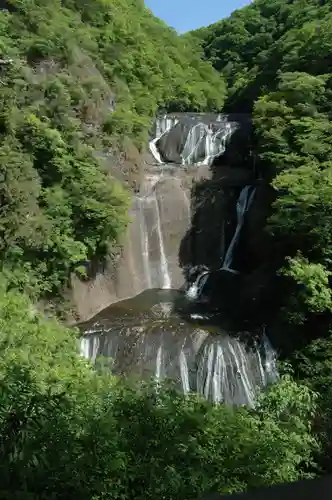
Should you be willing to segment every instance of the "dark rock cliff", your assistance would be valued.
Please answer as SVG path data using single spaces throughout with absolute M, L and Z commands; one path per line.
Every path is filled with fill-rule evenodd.
M 163 117 L 156 122 L 154 134 L 159 134 L 158 142 L 153 135 L 152 140 L 164 158 L 173 159 L 173 164 L 159 164 L 152 155 L 138 156 L 132 151 L 121 163 L 127 168 L 118 168 L 119 174 L 132 190 L 131 222 L 116 259 L 110 257 L 105 263 L 96 265 L 91 271 L 91 279 L 85 282 L 73 276 L 72 285 L 72 297 L 80 320 L 86 320 L 107 306 L 122 299 L 131 297 L 149 288 L 182 288 L 192 269 L 205 267 L 212 272 L 206 291 L 210 298 L 210 305 L 231 312 L 237 319 L 248 317 L 252 319 L 263 306 L 268 310 L 271 299 L 269 295 L 271 275 L 268 264 L 273 248 L 265 227 L 274 193 L 262 180 L 258 180 L 251 154 L 251 128 L 247 117 L 242 118 L 219 115 L 218 122 L 215 115 L 186 115 L 174 114 Z M 224 143 L 218 142 L 202 149 L 196 158 L 197 164 L 186 165 L 184 161 L 179 165 L 183 148 L 191 129 L 196 127 L 198 122 L 209 129 L 218 126 L 228 136 Z M 237 225 L 237 201 L 243 186 L 256 186 L 255 194 L 233 253 L 233 264 L 239 275 L 219 270 Z M 212 165 L 207 165 L 210 152 L 209 148 L 215 148 Z M 200 139 L 191 146 L 197 151 L 203 145 Z M 227 134 L 227 123 L 231 123 L 232 134 Z

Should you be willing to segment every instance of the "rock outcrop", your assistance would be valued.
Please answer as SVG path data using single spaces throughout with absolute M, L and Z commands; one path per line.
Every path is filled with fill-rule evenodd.
M 238 139 L 244 137 L 247 144 L 251 129 L 251 123 L 250 116 L 246 115 L 207 114 L 191 113 L 174 113 L 157 117 L 154 129 L 154 135 L 150 144 L 150 149 L 156 160 L 160 163 L 173 163 L 183 165 L 201 164 L 212 165 L 215 160 L 225 153 L 234 137 Z
M 83 281 L 74 275 L 72 279 L 72 300 L 80 320 L 86 320 L 112 303 L 131 297 L 149 288 L 180 288 L 184 282 L 183 274 L 179 260 L 179 246 L 191 226 L 191 191 L 195 185 L 210 177 L 211 173 L 207 167 L 193 167 L 185 170 L 170 168 L 161 170 L 151 168 L 146 171 L 138 194 L 132 194 L 131 221 L 121 247 L 115 258 L 111 255 L 105 263 L 96 265 L 91 267 L 91 279 Z
M 205 268 L 216 273 L 208 287 L 215 303 L 222 303 L 230 308 L 233 300 L 240 296 L 248 297 L 253 289 L 256 295 L 262 294 L 261 278 L 264 273 L 260 271 L 269 257 L 270 248 L 269 237 L 264 229 L 273 195 L 271 189 L 256 179 L 250 160 L 250 138 L 247 118 L 236 121 L 236 117 L 226 119 L 225 115 L 189 115 L 171 114 L 156 120 L 154 135 L 161 154 L 169 159 L 173 156 L 174 163 L 159 165 L 151 154 L 145 157 L 145 165 L 139 169 L 139 174 L 131 176 L 132 196 L 131 221 L 119 251 L 104 263 L 91 266 L 89 281 L 83 281 L 74 275 L 72 281 L 72 298 L 80 320 L 87 320 L 110 304 L 134 296 L 147 289 L 154 288 L 182 288 L 193 269 Z M 180 159 L 184 137 L 199 124 L 212 128 L 219 123 L 219 131 L 223 129 L 225 133 L 225 150 L 223 155 L 217 158 L 211 166 L 196 152 L 192 157 L 198 163 L 188 166 L 175 164 Z M 242 277 L 230 276 L 220 270 L 224 258 L 237 226 L 237 201 L 243 186 L 253 186 L 250 192 L 255 191 L 249 211 L 245 215 L 243 228 L 233 252 L 233 264 Z M 230 293 L 227 301 L 222 299 L 226 288 Z M 231 123 L 232 134 L 227 135 L 227 123 Z
M 112 360 L 112 369 L 116 373 L 141 379 L 153 377 L 160 381 L 167 379 L 173 380 L 179 389 L 186 393 L 194 391 L 217 403 L 225 400 L 228 404 L 253 406 L 257 390 L 264 388 L 278 378 L 275 362 L 275 354 L 267 338 L 259 339 L 244 334 L 234 336 L 221 329 L 182 320 L 174 309 L 174 305 L 176 292 L 149 290 L 132 299 L 116 304 L 105 310 L 90 321 L 79 326 L 86 334 L 81 343 L 81 353 L 94 362 L 99 355 Z

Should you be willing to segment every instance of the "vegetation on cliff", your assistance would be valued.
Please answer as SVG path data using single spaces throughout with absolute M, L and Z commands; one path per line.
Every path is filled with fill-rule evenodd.
M 207 491 L 235 492 L 263 485 L 295 480 L 304 476 L 303 468 L 310 466 L 317 444 L 311 430 L 311 415 L 315 407 L 316 395 L 305 386 L 286 378 L 259 398 L 255 411 L 241 406 L 235 410 L 222 405 L 213 405 L 194 396 L 185 398 L 171 389 L 160 390 L 148 385 L 131 387 L 124 382 L 97 371 L 77 354 L 77 347 L 73 332 L 52 321 L 43 319 L 35 313 L 27 298 L 12 292 L 0 290 L 0 349 L 0 497 L 21 500 L 76 498 L 84 500 L 119 499 L 156 499 L 161 497 L 167 500 L 195 498 Z
M 331 472 L 331 460 L 326 460 L 330 453 L 332 440 L 331 425 L 332 400 L 327 389 L 331 378 L 331 340 L 327 337 L 332 331 L 332 295 L 331 291 L 332 261 L 332 120 L 331 109 L 332 73 L 332 2 L 317 0 L 255 0 L 252 4 L 236 12 L 229 18 L 187 35 L 201 47 L 205 56 L 226 79 L 229 89 L 226 109 L 230 111 L 249 111 L 253 113 L 256 136 L 255 154 L 261 177 L 274 186 L 276 197 L 267 227 L 276 245 L 278 256 L 271 264 L 280 278 L 282 292 L 276 298 L 276 305 L 281 313 L 278 318 L 279 335 L 288 336 L 290 346 L 310 343 L 305 349 L 292 356 L 296 376 L 304 379 L 307 384 L 320 392 L 318 427 L 326 444 L 324 466 Z
M 221 108 L 224 100 L 225 88 L 222 78 L 167 26 L 153 16 L 142 2 L 119 0 L 64 1 L 50 0 L 10 0 L 0 14 L 0 166 L 1 186 L 0 262 L 9 283 L 36 296 L 55 293 L 65 285 L 72 270 L 84 274 L 86 263 L 95 257 L 100 258 L 111 251 L 126 226 L 129 196 L 111 174 L 121 176 L 118 165 L 122 153 L 131 140 L 139 147 L 146 143 L 153 118 L 159 108 L 204 110 Z
M 84 275 L 85 263 L 112 250 L 127 222 L 128 194 L 114 177 L 121 152 L 132 142 L 140 149 L 147 140 L 152 119 L 158 110 L 221 110 L 226 94 L 224 80 L 229 84 L 227 110 L 254 110 L 260 171 L 272 182 L 278 194 L 268 228 L 282 244 L 284 267 L 279 270 L 288 287 L 283 306 L 288 321 L 304 326 L 319 320 L 329 326 L 332 303 L 329 284 L 332 270 L 330 244 L 331 235 L 330 88 L 331 9 L 325 2 L 305 1 L 258 0 L 219 24 L 182 38 L 150 14 L 141 1 L 127 0 L 11 0 L 0 14 L 0 168 L 1 188 L 0 261 L 1 265 L 0 316 L 0 413 L 1 497 L 28 500 L 70 497 L 85 499 L 186 499 L 210 490 L 229 492 L 305 477 L 320 449 L 311 427 L 317 404 L 324 418 L 316 424 L 325 451 L 329 449 L 330 406 L 324 402 L 320 392 L 330 381 L 329 340 L 312 344 L 297 356 L 293 375 L 306 381 L 304 385 L 287 376 L 257 400 L 256 409 L 218 407 L 192 396 L 184 398 L 169 390 L 158 391 L 147 385 L 135 387 L 95 369 L 77 355 L 77 345 L 73 332 L 37 315 L 28 299 L 12 289 L 23 290 L 34 298 L 62 289 L 73 270 Z M 200 59 L 199 45 L 221 75 Z M 306 363 L 316 357 L 320 364 Z
M 317 0 L 256 0 L 251 5 L 235 12 L 228 18 L 211 26 L 194 32 L 189 36 L 201 45 L 205 55 L 223 75 L 229 85 L 229 94 L 226 108 L 232 111 L 253 111 L 257 142 L 255 152 L 258 157 L 261 174 L 272 183 L 277 195 L 274 205 L 274 213 L 268 224 L 269 231 L 283 244 L 278 247 L 285 257 L 285 266 L 281 273 L 289 278 L 290 287 L 282 309 L 288 313 L 288 321 L 303 324 L 314 315 L 327 313 L 329 318 L 332 310 L 332 297 L 329 283 L 332 269 L 331 250 L 332 150 L 331 93 L 332 87 L 332 64 L 330 56 L 332 48 L 332 7 L 330 3 Z
M 233 111 L 248 110 L 253 112 L 257 142 L 255 152 L 259 160 L 259 168 L 263 177 L 272 183 L 277 196 L 274 206 L 274 213 L 267 225 L 274 238 L 282 243 L 279 248 L 285 259 L 285 266 L 279 273 L 289 278 L 290 286 L 283 309 L 288 315 L 288 321 L 303 324 L 317 314 L 326 319 L 331 317 L 332 303 L 330 280 L 332 269 L 331 251 L 332 149 L 331 95 L 332 85 L 332 64 L 330 56 L 332 48 L 332 7 L 330 3 L 316 0 L 256 0 L 249 6 L 237 11 L 229 18 L 209 27 L 194 32 L 189 36 L 202 46 L 205 55 L 223 75 L 229 86 L 229 95 L 226 108 Z

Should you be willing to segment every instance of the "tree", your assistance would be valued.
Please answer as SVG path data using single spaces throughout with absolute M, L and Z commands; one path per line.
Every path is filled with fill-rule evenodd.
M 97 371 L 77 354 L 78 347 L 74 332 L 36 313 L 28 299 L 14 292 L 2 289 L 0 295 L 0 344 L 2 355 L 0 361 L 0 495 L 5 498 L 36 499 L 62 498 L 66 496 L 85 499 L 150 499 L 162 496 L 166 499 L 195 497 L 206 491 L 234 492 L 267 484 L 295 480 L 306 475 L 304 469 L 310 464 L 317 444 L 311 431 L 311 419 L 316 397 L 310 390 L 286 377 L 259 398 L 255 410 L 242 407 L 233 409 L 224 405 L 214 405 L 195 396 L 185 397 L 166 386 L 158 389 L 151 383 L 131 384 L 123 379 L 118 379 L 103 371 Z
M 126 151 L 126 144 L 135 145 L 139 149 L 146 147 L 153 120 L 159 108 L 204 111 L 221 110 L 226 92 L 224 81 L 209 63 L 202 61 L 190 42 L 184 40 L 154 16 L 142 3 L 117 0 L 64 1 L 52 0 L 12 0 L 13 10 L 0 12 L 0 57 L 13 60 L 9 66 L 1 67 L 0 126 L 0 154 L 2 169 L 2 227 L 0 231 L 0 264 L 9 279 L 12 274 L 12 284 L 37 296 L 61 295 L 64 286 L 68 286 L 71 273 L 82 273 L 91 260 L 103 260 L 108 253 L 112 253 L 128 223 L 129 194 L 117 178 L 123 178 L 119 159 Z M 111 153 L 115 164 L 108 160 Z

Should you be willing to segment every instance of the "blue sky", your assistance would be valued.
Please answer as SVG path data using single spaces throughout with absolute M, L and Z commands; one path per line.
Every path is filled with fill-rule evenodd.
M 181 33 L 203 26 L 211 24 L 227 16 L 233 11 L 250 3 L 250 0 L 145 0 L 146 6 L 151 9 L 156 16 L 164 20 L 167 24 L 171 26 Z

